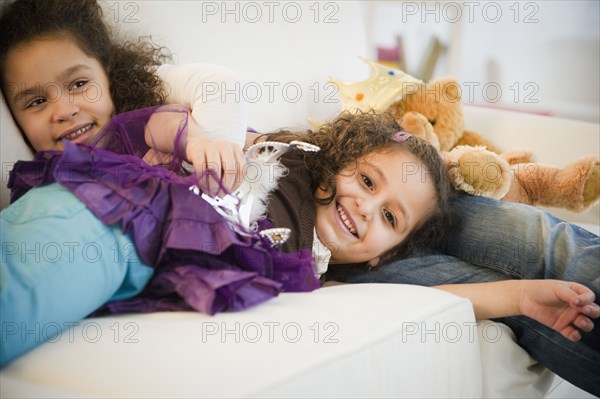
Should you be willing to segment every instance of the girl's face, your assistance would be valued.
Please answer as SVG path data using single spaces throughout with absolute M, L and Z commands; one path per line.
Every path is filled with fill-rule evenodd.
M 330 263 L 357 263 L 368 262 L 375 267 L 379 261 L 379 256 L 402 242 L 419 223 L 426 218 L 435 205 L 435 190 L 430 176 L 422 163 L 413 155 L 406 151 L 373 152 L 360 158 L 356 165 L 346 168 L 335 177 L 337 192 L 335 199 L 328 205 L 317 205 L 316 216 L 316 232 L 320 240 L 333 251 Z M 326 197 L 326 192 L 318 189 L 317 196 L 322 198 Z
M 73 40 L 67 36 L 49 36 L 20 45 L 11 51 L 7 58 L 4 79 L 6 83 L 6 95 L 9 106 L 18 124 L 36 150 L 63 150 L 62 138 L 76 143 L 83 142 L 95 135 L 110 119 L 114 111 L 114 106 L 110 94 L 108 77 L 104 69 L 97 60 L 86 55 Z

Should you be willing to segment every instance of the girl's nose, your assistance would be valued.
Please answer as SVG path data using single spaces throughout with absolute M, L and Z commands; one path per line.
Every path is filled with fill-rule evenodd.
M 59 122 L 63 122 L 72 120 L 79 112 L 79 107 L 76 102 L 70 99 L 68 95 L 59 95 L 53 102 L 53 117 L 54 121 Z
M 363 220 L 368 221 L 372 220 L 373 216 L 373 212 L 376 205 L 374 200 L 367 198 L 356 198 L 356 204 L 358 213 L 362 218 Z

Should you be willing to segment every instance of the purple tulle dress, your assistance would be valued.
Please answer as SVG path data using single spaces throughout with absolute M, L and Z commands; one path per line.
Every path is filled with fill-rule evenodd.
M 199 180 L 185 172 L 177 155 L 153 167 L 141 159 L 149 151 L 144 134 L 146 123 L 154 112 L 182 112 L 176 107 L 153 107 L 117 115 L 94 139 L 94 143 L 75 145 L 65 140 L 64 152 L 50 151 L 37 153 L 33 161 L 21 161 L 15 164 L 9 182 L 13 202 L 33 187 L 56 182 L 71 190 L 103 223 L 110 225 L 118 223 L 123 232 L 132 236 L 139 255 L 146 264 L 156 268 L 153 277 L 139 295 L 131 299 L 108 303 L 95 314 L 183 310 L 194 310 L 211 314 L 222 311 L 242 310 L 276 296 L 281 292 L 312 291 L 320 286 L 314 271 L 314 262 L 310 249 L 303 249 L 296 253 L 284 253 L 271 247 L 269 241 L 257 234 L 239 234 L 215 210 L 211 205 L 188 189 Z M 174 147 L 179 148 L 187 130 L 187 113 L 182 113 L 182 122 Z M 259 222 L 259 229 L 274 227 L 265 219 Z

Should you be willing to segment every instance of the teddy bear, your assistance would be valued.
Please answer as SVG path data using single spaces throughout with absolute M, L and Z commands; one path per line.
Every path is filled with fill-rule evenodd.
M 543 206 L 564 208 L 574 211 L 582 211 L 600 198 L 600 158 L 593 156 L 582 158 L 562 168 L 532 162 L 532 152 L 525 150 L 515 150 L 503 153 L 495 146 L 478 133 L 464 130 L 462 108 L 459 85 L 453 78 L 441 78 L 425 83 L 418 84 L 408 93 L 388 107 L 386 111 L 395 116 L 405 130 L 418 136 L 430 128 L 437 137 L 437 141 L 426 133 L 424 138 L 436 145 L 444 154 L 444 158 L 455 187 L 471 194 L 486 196 L 502 200 Z
M 451 78 L 439 78 L 425 83 L 401 71 L 364 59 L 372 73 L 367 80 L 359 82 L 344 82 L 330 78 L 329 81 L 337 86 L 344 110 L 372 110 L 391 113 L 406 131 L 428 141 L 441 151 L 455 188 L 471 194 L 533 205 L 564 208 L 574 211 L 582 211 L 600 198 L 600 158 L 593 156 L 582 158 L 563 168 L 559 168 L 532 162 L 532 151 L 521 149 L 503 152 L 479 133 L 465 130 L 461 99 L 461 90 L 456 80 Z
M 473 195 L 484 196 L 503 200 L 544 206 L 565 208 L 574 211 L 582 211 L 595 202 L 600 197 L 600 160 L 593 156 L 582 158 L 563 168 L 556 167 L 529 162 L 518 162 L 510 165 L 508 161 L 496 153 L 488 150 L 483 145 L 459 145 L 446 152 L 442 152 L 444 160 L 455 188 Z M 430 121 L 423 115 L 414 111 L 407 111 L 399 121 L 402 128 L 415 136 L 426 140 L 440 150 L 439 139 Z

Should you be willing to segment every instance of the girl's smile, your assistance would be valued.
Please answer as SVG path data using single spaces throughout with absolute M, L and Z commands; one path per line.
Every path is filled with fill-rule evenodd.
M 337 218 L 340 223 L 342 231 L 350 234 L 354 237 L 359 238 L 358 232 L 355 224 L 348 211 L 344 209 L 342 205 L 336 202 L 336 205 L 335 209 L 337 213 Z
M 62 140 L 63 138 L 74 142 L 82 142 L 86 140 L 90 136 L 95 125 L 95 123 L 84 123 L 76 126 L 72 128 L 66 130 L 61 134 L 59 136 L 57 140 L 58 141 Z
M 110 119 L 115 110 L 110 93 L 108 76 L 99 62 L 82 51 L 75 40 L 68 34 L 55 34 L 20 45 L 10 52 L 6 60 L 5 75 L 7 91 L 7 100 L 14 117 L 35 150 L 63 150 L 63 139 L 78 143 L 85 142 L 95 135 Z

